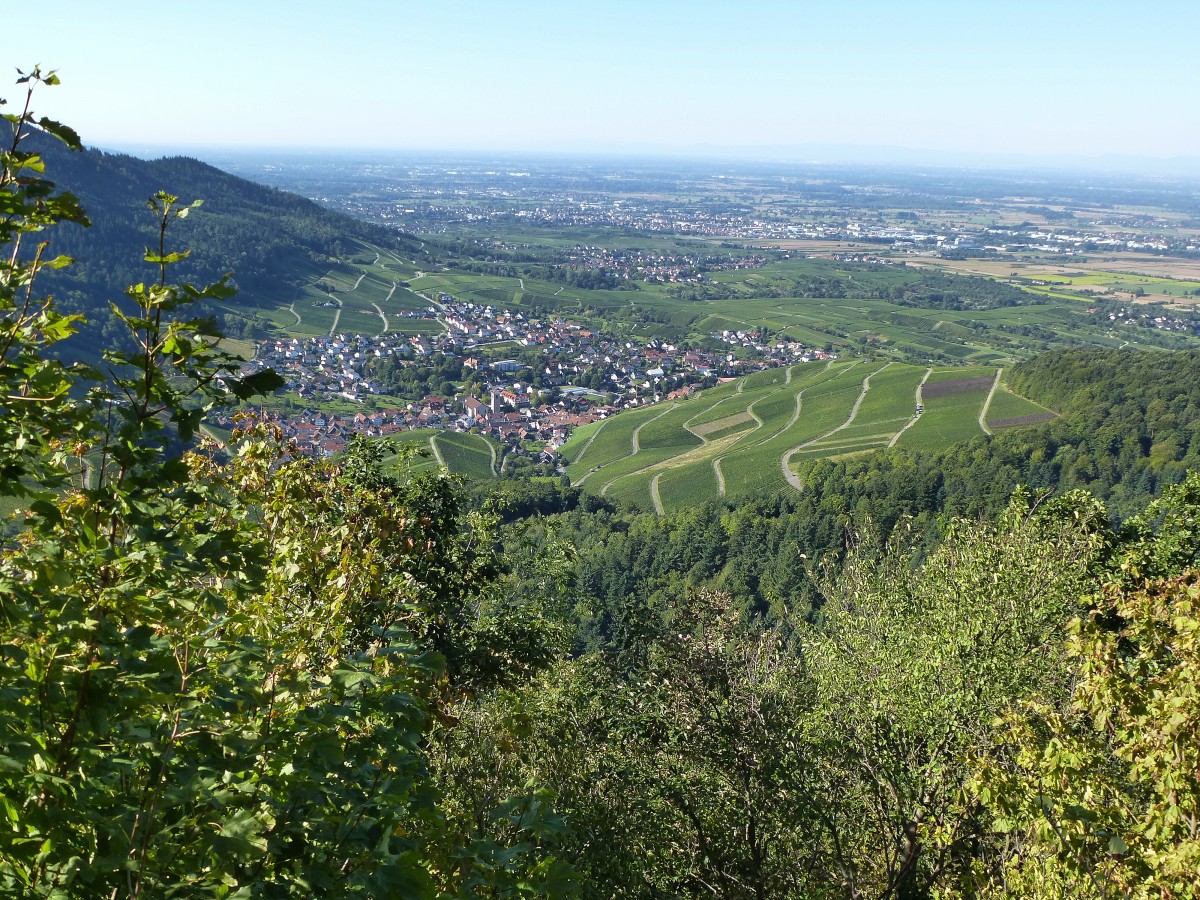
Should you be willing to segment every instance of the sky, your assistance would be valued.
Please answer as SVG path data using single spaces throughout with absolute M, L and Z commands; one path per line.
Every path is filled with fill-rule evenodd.
M 0 53 L 10 72 L 37 64 L 57 71 L 64 83 L 38 97 L 37 111 L 73 125 L 88 144 L 112 148 L 161 147 L 197 152 L 207 148 L 442 150 L 750 156 L 835 161 L 839 154 L 912 155 L 969 160 L 1200 159 L 1200 70 L 1195 51 L 1200 1 L 1166 0 L 1144 5 L 1127 0 L 885 0 L 765 2 L 761 0 L 494 0 L 286 0 L 111 0 L 54 0 L 41 22 L 28 21 Z M 15 103 L 19 89 L 0 86 L 0 95 Z

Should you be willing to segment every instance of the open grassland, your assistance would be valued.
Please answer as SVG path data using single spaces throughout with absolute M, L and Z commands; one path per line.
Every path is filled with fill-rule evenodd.
M 567 448 L 568 472 L 574 482 L 609 499 L 633 503 L 642 508 L 669 512 L 723 496 L 743 496 L 801 486 L 804 467 L 815 459 L 880 451 L 892 445 L 932 449 L 984 434 L 980 421 L 989 394 L 996 385 L 986 422 L 1015 428 L 1053 414 L 997 385 L 997 367 L 925 367 L 896 362 L 843 360 L 835 362 L 797 365 L 727 383 L 684 401 L 626 411 L 577 434 Z

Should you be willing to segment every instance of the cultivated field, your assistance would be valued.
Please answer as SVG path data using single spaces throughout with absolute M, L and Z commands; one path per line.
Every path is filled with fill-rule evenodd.
M 440 294 L 483 305 L 571 317 L 600 332 L 619 326 L 630 339 L 712 343 L 721 332 L 766 329 L 770 335 L 843 352 L 869 353 L 927 365 L 958 363 L 1006 366 L 1063 341 L 1115 347 L 1132 342 L 1154 345 L 1168 339 L 1151 328 L 1115 330 L 1111 323 L 1089 314 L 1082 290 L 1144 291 L 1147 296 L 1183 301 L 1200 289 L 1200 281 L 1189 281 L 1181 270 L 1104 272 L 1085 268 L 1055 271 L 1018 262 L 1001 271 L 995 262 L 966 261 L 961 271 L 1007 281 L 1041 297 L 1038 303 L 989 309 L 929 309 L 877 298 L 793 296 L 799 287 L 816 278 L 880 296 L 926 277 L 914 265 L 958 266 L 950 260 L 927 260 L 907 265 L 866 265 L 822 259 L 780 259 L 758 268 L 710 272 L 707 288 L 640 282 L 631 290 L 591 290 L 529 278 L 495 276 L 455 270 L 420 271 L 417 262 L 362 244 L 354 254 L 287 297 L 259 298 L 257 312 L 286 334 L 303 337 L 343 333 L 440 333 L 446 329 L 439 320 L 404 317 L 436 305 Z
M 1064 266 L 1049 264 L 1043 261 L 967 259 L 951 260 L 933 257 L 922 257 L 911 260 L 911 264 L 943 269 L 967 275 L 977 275 L 1011 283 L 1031 292 L 1055 296 L 1064 289 L 1098 295 L 1110 293 L 1122 300 L 1149 302 L 1154 301 L 1178 305 L 1194 305 L 1200 302 L 1200 261 L 1175 257 L 1157 257 L 1129 252 L 1117 252 L 1100 255 Z
M 290 297 L 257 298 L 262 308 L 254 310 L 286 334 L 297 337 L 311 337 L 341 333 L 350 333 L 376 336 L 386 333 L 439 333 L 445 330 L 439 322 L 404 317 L 406 313 L 425 309 L 431 305 L 431 301 L 403 284 L 412 286 L 420 273 L 413 261 L 403 259 L 384 249 L 362 244 L 348 257 L 313 281 L 294 291 Z
M 417 472 L 430 470 L 442 465 L 453 473 L 464 475 L 473 480 L 483 481 L 496 478 L 499 464 L 499 452 L 494 442 L 481 435 L 458 433 L 432 429 L 424 429 L 399 434 L 388 439 L 400 452 L 384 460 L 385 465 L 399 465 L 401 453 L 415 451 L 418 455 L 410 458 L 408 465 Z
M 563 450 L 572 482 L 609 499 L 626 501 L 664 514 L 712 499 L 802 488 L 805 466 L 814 459 L 872 452 L 891 446 L 934 449 L 996 429 L 1044 420 L 1054 414 L 1013 393 L 1000 384 L 998 367 L 925 367 L 896 362 L 850 360 L 827 363 L 808 363 L 756 374 L 700 393 L 683 401 L 627 411 L 576 432 Z

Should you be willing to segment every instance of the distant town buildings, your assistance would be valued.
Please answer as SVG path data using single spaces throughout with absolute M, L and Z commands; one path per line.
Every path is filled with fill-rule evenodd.
M 273 368 L 302 405 L 301 411 L 271 417 L 303 452 L 321 456 L 341 452 L 352 435 L 385 436 L 420 428 L 474 430 L 504 442 L 536 443 L 552 457 L 573 429 L 624 408 L 685 397 L 720 378 L 833 356 L 793 341 L 769 341 L 761 331 L 725 331 L 711 336 L 739 352 L 719 352 L 654 340 L 643 344 L 595 331 L 565 317 L 537 319 L 518 312 L 459 301 L 443 293 L 435 306 L 409 317 L 440 321 L 447 330 L 441 335 L 389 333 L 378 337 L 354 334 L 261 341 L 247 371 Z M 482 387 L 445 396 L 399 399 L 391 408 L 383 401 L 389 392 L 375 375 L 376 361 L 387 359 L 399 365 L 426 366 L 431 353 L 459 359 L 463 367 L 481 373 Z M 334 398 L 361 402 L 370 395 L 381 410 L 336 416 L 322 410 Z M 514 347 L 525 351 L 521 360 L 497 353 Z

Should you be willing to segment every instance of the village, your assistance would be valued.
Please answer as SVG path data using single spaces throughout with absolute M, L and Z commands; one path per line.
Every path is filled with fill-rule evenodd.
M 640 343 L 590 329 L 582 323 L 561 318 L 538 318 L 461 301 L 442 293 L 438 305 L 409 316 L 440 323 L 443 334 L 389 332 L 379 336 L 352 334 L 261 341 L 245 373 L 271 368 L 284 379 L 289 403 L 262 414 L 277 424 L 302 453 L 324 458 L 344 450 L 352 436 L 384 437 L 418 429 L 442 429 L 483 434 L 543 462 L 557 464 L 557 450 L 576 427 L 604 418 L 620 409 L 682 398 L 721 381 L 769 368 L 834 357 L 831 353 L 790 341 L 771 341 L 761 331 L 726 331 L 710 335 L 719 350 L 677 345 L 656 340 Z M 434 372 L 452 375 L 439 380 L 440 390 L 425 392 Z M 348 401 L 363 408 L 350 412 L 333 412 Z M 228 427 L 232 421 L 214 421 L 218 427 Z M 398 391 L 401 382 L 411 389 Z

